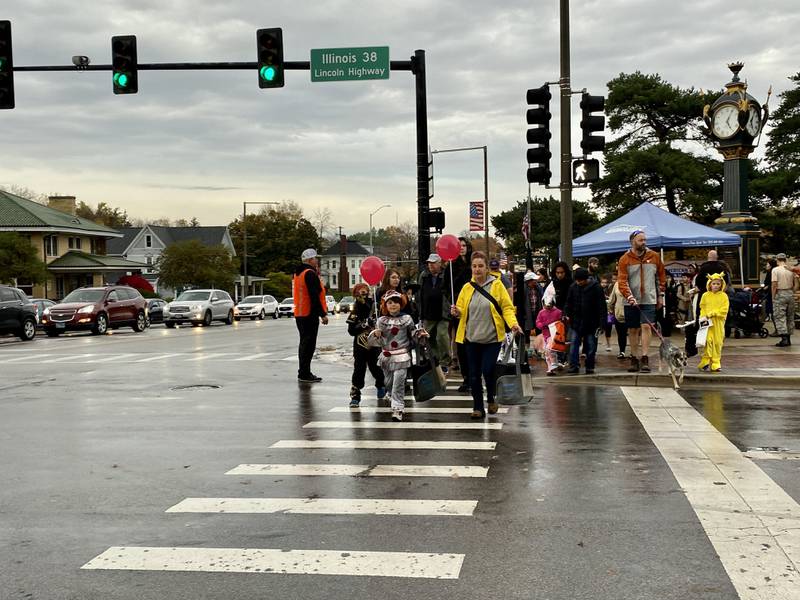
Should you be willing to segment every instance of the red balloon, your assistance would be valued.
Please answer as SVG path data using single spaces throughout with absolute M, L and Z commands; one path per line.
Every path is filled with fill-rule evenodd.
M 370 285 L 376 285 L 381 282 L 385 272 L 385 266 L 382 260 L 375 256 L 370 256 L 362 262 L 360 269 L 361 277 Z
M 459 239 L 455 236 L 451 234 L 445 234 L 438 239 L 436 246 L 437 253 L 445 260 L 454 260 L 459 256 L 461 248 Z

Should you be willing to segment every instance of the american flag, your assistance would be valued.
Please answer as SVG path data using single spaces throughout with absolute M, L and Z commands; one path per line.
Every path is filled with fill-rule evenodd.
M 483 231 L 485 227 L 484 214 L 484 203 L 480 201 L 469 203 L 469 231 Z

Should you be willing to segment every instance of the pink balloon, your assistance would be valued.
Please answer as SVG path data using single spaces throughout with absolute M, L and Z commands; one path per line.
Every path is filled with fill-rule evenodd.
M 362 262 L 360 269 L 361 277 L 370 285 L 376 285 L 381 282 L 385 272 L 385 266 L 382 260 L 374 256 L 370 256 Z
M 438 254 L 445 260 L 454 260 L 459 256 L 461 248 L 459 239 L 455 236 L 451 234 L 446 234 L 441 236 L 436 243 L 436 249 Z

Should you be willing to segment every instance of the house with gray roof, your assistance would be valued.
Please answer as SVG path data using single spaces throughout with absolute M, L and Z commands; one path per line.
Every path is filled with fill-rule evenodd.
M 100 286 L 117 280 L 118 274 L 139 273 L 144 265 L 121 257 L 107 256 L 107 246 L 123 235 L 118 231 L 84 218 L 76 216 L 76 198 L 72 196 L 51 196 L 47 206 L 25 198 L 0 190 L 0 232 L 14 232 L 27 238 L 47 267 L 48 279 L 42 284 L 34 284 L 31 280 L 18 279 L 15 284 L 30 296 L 58 300 L 76 288 L 84 286 Z
M 336 289 L 347 293 L 358 283 L 364 283 L 360 271 L 361 264 L 371 253 L 359 242 L 352 240 L 348 240 L 345 236 L 341 236 L 339 240 L 324 252 L 320 258 L 320 275 L 327 289 L 332 290 Z

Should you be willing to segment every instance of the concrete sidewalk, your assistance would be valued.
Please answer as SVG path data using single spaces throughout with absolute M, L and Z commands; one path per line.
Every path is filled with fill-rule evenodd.
M 697 367 L 701 355 L 689 359 L 682 387 L 711 386 L 720 384 L 748 386 L 764 388 L 791 388 L 800 385 L 800 332 L 794 338 L 795 345 L 784 348 L 774 347 L 780 338 L 770 337 L 763 339 L 757 337 L 736 339 L 732 337 L 725 339 L 722 357 L 722 373 L 701 372 Z M 671 387 L 673 382 L 666 369 L 659 375 L 659 363 L 658 340 L 651 341 L 650 356 L 651 373 L 628 373 L 629 359 L 617 359 L 618 349 L 615 336 L 612 336 L 611 352 L 606 351 L 604 337 L 599 342 L 595 375 L 567 375 L 565 369 L 555 377 L 544 376 L 545 366 L 544 361 L 534 359 L 531 363 L 534 369 L 534 380 L 537 385 L 549 383 L 578 383 L 608 385 L 627 385 Z M 677 332 L 670 339 L 675 346 L 684 347 L 684 337 Z

